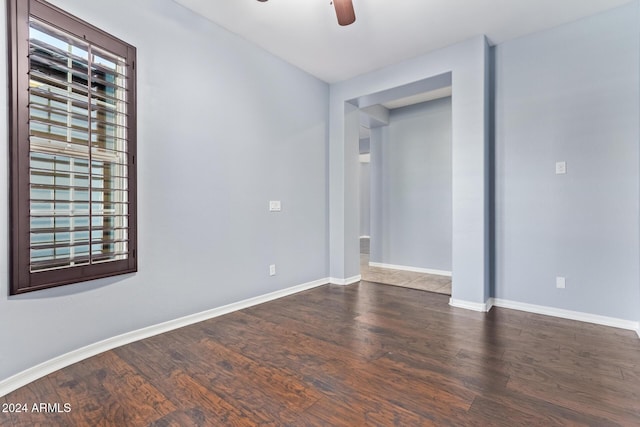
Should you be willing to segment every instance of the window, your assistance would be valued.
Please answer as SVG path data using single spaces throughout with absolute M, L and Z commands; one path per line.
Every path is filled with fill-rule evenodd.
M 41 0 L 8 0 L 11 99 L 10 108 L 11 232 L 11 295 L 61 285 L 137 271 L 136 252 L 136 101 L 135 48 Z

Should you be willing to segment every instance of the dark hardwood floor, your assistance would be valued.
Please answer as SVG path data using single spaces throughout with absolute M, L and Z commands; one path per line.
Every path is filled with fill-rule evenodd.
M 193 325 L 112 350 L 58 371 L 0 399 L 0 403 L 61 403 L 60 413 L 0 413 L 1 426 L 202 426 L 269 425 L 382 426 L 447 425 L 507 426 L 536 425 L 640 426 L 640 340 L 633 332 L 497 308 L 486 314 L 449 307 L 447 296 L 409 289 L 363 282 L 347 287 L 329 285 Z M 64 403 L 70 404 L 70 412 L 64 412 Z

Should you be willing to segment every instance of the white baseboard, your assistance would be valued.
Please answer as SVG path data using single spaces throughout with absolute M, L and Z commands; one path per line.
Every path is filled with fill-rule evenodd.
M 389 264 L 373 262 L 369 262 L 369 266 L 374 267 L 390 269 L 406 271 L 421 273 L 444 276 L 452 277 L 452 272 L 448 271 L 439 270 L 431 269 L 427 269 L 423 268 L 406 266 Z
M 324 285 L 329 283 L 329 279 L 325 278 L 241 301 L 220 307 L 150 326 L 100 341 L 62 355 L 25 370 L 6 379 L 0 381 L 0 397 L 4 396 L 11 392 L 36 380 L 63 368 L 88 358 L 121 346 L 183 327 L 243 309 Z
M 587 313 L 530 304 L 500 299 L 491 299 L 491 304 L 494 306 L 522 311 L 550 316 L 596 324 L 629 330 L 636 331 L 640 338 L 640 323 L 626 320 Z
M 480 303 L 461 300 L 450 298 L 449 305 L 459 308 L 481 312 L 488 312 L 491 307 L 489 300 L 487 303 Z
M 350 278 L 343 279 L 335 278 L 329 278 L 329 282 L 332 284 L 345 286 L 348 285 L 356 283 L 360 281 L 361 281 L 361 275 L 357 275 Z

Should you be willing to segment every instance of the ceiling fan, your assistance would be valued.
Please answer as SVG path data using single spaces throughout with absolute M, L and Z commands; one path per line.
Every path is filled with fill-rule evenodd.
M 351 0 L 332 0 L 331 3 L 333 3 L 336 13 L 339 25 L 344 26 L 350 25 L 356 20 L 354 8 Z M 257 0 L 261 2 L 265 2 L 268 0 Z

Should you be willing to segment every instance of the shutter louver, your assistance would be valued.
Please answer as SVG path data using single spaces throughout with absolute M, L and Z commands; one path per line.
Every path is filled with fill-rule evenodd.
M 29 31 L 29 82 L 30 212 L 30 272 L 37 272 L 124 260 L 129 257 L 129 172 L 127 138 L 128 106 L 127 70 L 126 61 L 81 39 L 60 31 L 31 17 Z

